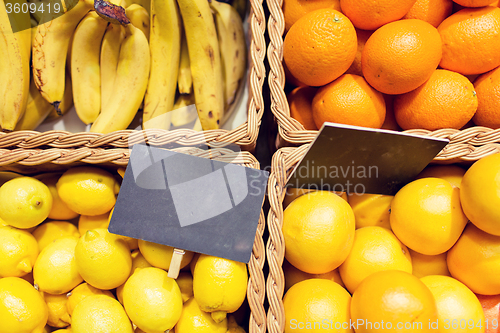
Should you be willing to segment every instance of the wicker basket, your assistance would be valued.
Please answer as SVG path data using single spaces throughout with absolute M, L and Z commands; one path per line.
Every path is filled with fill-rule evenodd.
M 271 93 L 271 110 L 277 121 L 279 134 L 277 140 L 277 146 L 279 147 L 311 143 L 315 138 L 318 132 L 313 130 L 305 130 L 301 124 L 290 116 L 289 106 L 285 92 L 285 74 L 283 64 L 283 44 L 285 23 L 282 8 L 283 0 L 266 0 L 270 13 L 268 24 L 268 31 L 270 38 L 270 42 L 268 46 L 268 59 L 270 67 L 268 82 Z M 446 129 L 434 131 L 420 130 L 408 130 L 407 133 L 420 134 L 451 140 L 447 148 L 448 153 L 452 151 L 456 158 L 460 158 L 466 161 L 475 160 L 480 156 L 486 155 L 496 151 L 500 151 L 500 129 L 494 130 L 488 128 L 476 126 L 464 130 Z M 448 159 L 440 154 L 439 158 Z
M 32 175 L 42 172 L 64 171 L 71 167 L 82 165 L 96 165 L 114 172 L 120 167 L 124 167 L 129 163 L 130 149 L 100 149 L 82 148 L 73 150 L 52 148 L 44 150 L 17 149 L 13 150 L 0 149 L 0 171 L 12 171 L 28 175 Z M 265 295 L 265 280 L 263 270 L 265 262 L 265 251 L 263 237 L 265 226 L 264 211 L 261 212 L 251 259 L 248 265 L 249 277 L 247 292 L 247 298 L 250 309 L 249 326 L 249 333 L 264 333 L 266 329 L 266 315 L 264 307 Z M 228 149 L 219 149 L 203 150 L 196 148 L 183 147 L 172 150 L 192 155 L 241 165 L 252 168 L 260 168 L 259 162 L 248 152 L 236 153 Z
M 285 319 L 283 301 L 285 282 L 282 265 L 283 265 L 285 250 L 285 243 L 282 231 L 283 219 L 283 202 L 286 192 L 285 185 L 286 187 L 287 178 L 297 164 L 307 152 L 309 145 L 306 144 L 299 147 L 287 147 L 279 149 L 273 156 L 270 176 L 268 180 L 268 198 L 270 205 L 270 209 L 267 217 L 269 233 L 269 238 L 266 251 L 269 268 L 269 273 L 266 284 L 266 291 L 269 304 L 269 308 L 267 316 L 267 325 L 269 333 L 283 333 L 285 326 Z M 469 156 L 469 160 L 457 160 L 451 153 L 451 158 L 447 159 L 443 156 L 434 159 L 433 164 L 449 163 L 456 161 L 465 166 L 469 165 L 483 156 L 479 156 L 474 159 Z

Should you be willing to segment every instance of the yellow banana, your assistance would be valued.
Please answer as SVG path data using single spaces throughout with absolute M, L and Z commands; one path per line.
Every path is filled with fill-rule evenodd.
M 114 131 L 126 129 L 130 124 L 134 118 L 143 100 L 147 87 L 150 70 L 150 58 L 149 45 L 145 35 L 141 30 L 130 24 L 126 26 L 126 36 L 121 45 L 116 77 L 112 95 L 106 104 L 102 106 L 101 112 L 89 131 L 100 133 L 108 133 Z
M 86 124 L 92 124 L 98 116 L 101 110 L 101 84 L 100 61 L 101 43 L 103 39 L 108 23 L 94 11 L 90 11 L 81 21 L 75 31 L 72 45 L 71 66 L 71 77 L 73 85 L 73 98 L 76 111 L 79 118 Z
M 47 117 L 53 109 L 52 105 L 44 99 L 38 90 L 34 81 L 31 81 L 29 91 L 28 101 L 26 109 L 23 115 L 19 120 L 14 130 L 33 130 L 37 128 Z
M 193 129 L 193 130 L 197 131 L 201 131 L 203 130 L 200 119 L 198 118 L 195 123 Z
M 25 13 L 11 14 L 12 22 L 11 22 L 7 13 L 7 7 L 13 8 L 13 4 L 25 2 L 23 1 L 18 1 L 0 0 L 0 92 L 0 125 L 3 130 L 13 131 L 19 119 L 25 111 L 29 93 L 29 84 L 30 80 L 29 67 L 31 40 L 30 17 L 29 13 Z
M 148 12 L 150 15 L 151 11 L 151 1 L 153 0 L 124 0 L 125 4 L 124 7 L 127 7 L 133 4 L 138 4 L 145 8 Z
M 192 122 L 197 119 L 197 114 L 196 107 L 194 104 L 194 97 L 190 94 L 181 94 L 177 99 L 174 105 L 174 109 L 171 113 L 171 121 L 172 125 L 176 127 L 183 126 Z
M 229 4 L 213 0 L 210 5 L 215 13 L 215 19 L 221 53 L 221 58 L 223 66 L 223 71 L 225 78 L 225 97 L 226 107 L 230 105 L 234 102 L 237 91 L 245 75 L 246 69 L 246 42 L 245 35 L 241 18 L 239 14 L 235 8 Z
M 125 28 L 122 26 L 110 24 L 107 29 L 102 42 L 101 49 L 100 63 L 101 73 L 101 105 L 105 105 L 113 93 L 113 88 L 116 77 L 121 45 L 125 36 Z
M 151 34 L 150 39 L 151 61 L 151 74 L 145 98 L 143 116 L 143 129 L 152 128 L 168 129 L 170 123 L 167 118 L 170 116 L 162 116 L 172 110 L 174 104 L 179 66 L 181 37 L 180 30 L 181 32 L 180 18 L 177 4 L 175 0 L 151 0 Z M 162 118 L 155 121 L 151 120 L 160 117 Z
M 188 49 L 187 44 L 187 40 L 183 36 L 181 43 L 180 60 L 178 78 L 178 89 L 181 94 L 190 94 L 192 91 L 192 78 L 190 65 Z
M 149 42 L 150 36 L 150 17 L 148 12 L 145 8 L 138 4 L 132 4 L 126 8 L 126 14 L 132 24 L 136 27 L 143 31 Z
M 51 113 L 47 116 L 46 120 L 52 120 L 60 117 L 65 114 L 72 108 L 73 104 L 73 98 L 72 85 L 71 76 L 68 69 L 65 80 L 65 90 L 62 101 L 61 102 L 59 106 L 60 110 L 60 115 L 53 107 Z
M 208 0 L 177 0 L 183 21 L 185 34 L 187 41 L 192 74 L 194 95 L 198 114 L 204 130 L 216 129 L 219 128 L 220 119 L 224 111 L 224 95 L 222 71 L 219 44 L 213 16 L 209 4 Z

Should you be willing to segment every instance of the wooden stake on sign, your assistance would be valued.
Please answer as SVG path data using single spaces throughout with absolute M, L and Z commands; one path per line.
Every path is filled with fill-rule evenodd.
M 172 257 L 171 262 L 169 266 L 168 273 L 168 277 L 175 279 L 178 277 L 180 270 L 181 262 L 183 257 L 185 253 L 185 251 L 180 249 L 175 248 Z

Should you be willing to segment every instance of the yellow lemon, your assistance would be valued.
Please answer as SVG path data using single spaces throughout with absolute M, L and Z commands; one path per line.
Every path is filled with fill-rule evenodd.
M 42 333 L 47 322 L 48 316 L 48 311 L 47 306 L 39 292 L 36 291 L 34 287 L 24 280 L 16 277 L 0 278 L 0 333 Z
M 72 236 L 77 238 L 81 237 L 75 225 L 71 223 L 64 221 L 53 221 L 49 222 L 43 223 L 36 228 L 32 233 L 37 241 L 40 252 L 49 244 L 55 240 L 62 237 L 68 236 Z
M 367 277 L 376 272 L 386 270 L 400 270 L 412 274 L 412 262 L 410 254 L 407 247 L 399 241 L 391 231 L 386 228 L 375 226 L 361 228 L 356 230 L 352 249 L 345 261 L 339 268 L 339 272 L 342 279 L 348 290 L 353 293 L 362 281 Z
M 195 298 L 191 298 L 185 303 L 180 317 L 175 328 L 175 333 L 226 333 L 228 328 L 227 317 L 217 324 L 209 314 L 201 310 Z
M 486 232 L 500 237 L 500 154 L 494 154 L 481 159 L 473 164 L 467 171 L 463 178 L 461 185 L 460 197 L 465 214 L 477 227 Z
M 66 294 L 58 295 L 54 295 L 42 292 L 43 296 L 48 308 L 48 319 L 47 324 L 53 327 L 59 328 L 68 327 L 71 323 L 71 318 L 68 312 L 67 307 L 67 298 Z
M 137 268 L 141 268 L 152 267 L 142 255 L 139 250 L 136 250 L 131 253 L 132 261 L 132 266 L 130 274 L 130 276 L 134 273 Z M 123 290 L 124 284 L 120 285 L 122 286 L 117 287 L 116 292 L 117 299 L 118 299 L 121 304 L 123 304 Z
M 363 281 L 352 295 L 351 310 L 351 320 L 357 324 L 353 327 L 357 333 L 372 333 L 379 332 L 383 329 L 398 332 L 418 333 L 433 331 L 428 328 L 429 322 L 435 322 L 438 317 L 436 304 L 432 294 L 425 284 L 416 277 L 406 272 L 393 270 L 394 271 L 382 271 L 372 274 Z
M 125 282 L 129 276 L 131 271 L 132 263 L 131 253 L 125 241 L 118 236 L 110 233 L 105 229 L 94 229 L 86 232 L 80 239 L 75 250 L 76 264 L 79 272 L 87 283 L 99 289 L 108 290 L 116 288 Z
M 434 166 L 429 166 L 424 169 L 419 175 L 417 175 L 416 179 L 427 178 L 440 178 L 447 181 L 452 185 L 459 188 L 463 177 L 465 173 L 465 170 L 459 166 L 455 165 L 438 165 Z
M 174 279 L 168 277 L 167 272 L 161 269 L 154 267 L 137 269 L 130 277 L 125 284 L 123 291 L 123 299 L 124 307 L 128 315 L 133 322 L 144 331 L 152 333 L 162 333 L 174 327 L 181 315 L 183 304 L 181 294 L 179 287 Z
M 52 332 L 53 333 L 70 333 L 73 331 L 70 329 L 61 329 L 57 330 Z
M 0 227 L 4 226 L 8 226 L 8 224 L 0 218 Z
M 78 237 L 67 236 L 58 239 L 51 243 L 42 250 L 33 268 L 34 281 L 40 291 L 46 292 L 52 294 L 58 295 L 67 293 L 83 281 L 82 277 L 77 270 L 77 264 L 75 258 L 75 248 L 78 242 Z
M 85 298 L 89 296 L 96 295 L 104 295 L 109 297 L 114 298 L 113 294 L 109 291 L 105 290 L 101 290 L 93 287 L 87 283 L 82 283 L 76 287 L 69 293 L 67 295 L 68 299 L 66 304 L 68 313 L 72 315 L 75 308 L 77 304 Z
M 495 295 L 500 294 L 500 256 L 500 236 L 495 236 L 487 233 L 479 229 L 473 224 L 469 223 L 458 241 L 452 249 L 448 252 L 447 259 L 448 268 L 452 276 L 462 282 L 476 294 L 489 295 Z
M 73 333 L 133 333 L 134 331 L 131 323 L 122 305 L 116 300 L 105 295 L 93 295 L 85 298 L 77 304 L 73 312 L 71 329 Z
M 283 269 L 285 280 L 285 291 L 287 291 L 290 287 L 299 282 L 310 279 L 316 278 L 321 279 L 325 279 L 330 280 L 337 283 L 343 287 L 345 287 L 343 282 L 337 269 L 333 270 L 333 271 L 322 274 L 310 274 L 302 271 L 296 268 L 287 261 L 285 260 L 283 264 Z
M 338 284 L 328 280 L 320 279 L 309 279 L 298 283 L 292 286 L 287 292 L 284 297 L 283 302 L 285 317 L 285 333 L 301 331 L 310 332 L 321 332 L 324 330 L 349 333 L 354 331 L 349 326 L 351 297 L 349 293 Z
M 109 225 L 109 218 L 110 212 L 100 215 L 93 216 L 81 215 L 79 219 L 78 226 L 78 231 L 82 237 L 88 230 L 99 229 L 108 229 Z
M 181 272 L 177 278 L 176 281 L 180 289 L 183 302 L 185 302 L 189 299 L 193 297 L 193 278 L 191 274 L 186 272 Z
M 352 247 L 355 228 L 355 218 L 352 210 L 348 203 L 332 192 L 324 191 L 315 191 L 299 197 L 286 208 L 283 214 L 283 233 L 285 244 L 285 257 L 294 267 L 311 274 L 321 274 L 329 272 L 337 268 L 344 261 Z
M 125 240 L 128 245 L 131 251 L 139 248 L 138 245 L 138 239 L 133 238 L 121 235 L 118 235 Z M 113 209 L 110 211 L 108 219 L 108 227 L 114 210 L 114 206 Z
M 245 299 L 248 279 L 246 264 L 230 260 L 202 254 L 198 259 L 194 269 L 193 280 L 193 289 L 194 297 L 202 310 L 203 311 L 212 313 L 212 316 L 216 322 L 220 322 L 227 314 L 235 311 L 242 305 Z
M 412 261 L 412 274 L 419 278 L 430 275 L 438 275 L 451 276 L 447 266 L 447 253 L 444 253 L 437 255 L 430 256 L 421 254 L 410 249 L 410 253 Z
M 446 252 L 453 246 L 460 236 L 468 220 L 462 210 L 460 202 L 460 189 L 454 187 L 448 182 L 442 179 L 434 178 L 423 178 L 409 183 L 397 192 L 392 202 L 390 220 L 392 231 L 406 246 L 417 252 L 428 255 L 436 255 Z
M 53 332 L 52 329 L 53 328 L 48 325 L 46 325 L 43 331 L 43 333 L 49 333 Z M 71 331 L 61 330 L 58 330 L 54 332 L 57 332 L 62 333 L 66 332 L 70 332 Z
M 354 213 L 356 224 L 356 229 L 368 226 L 378 226 L 390 229 L 390 207 L 393 197 L 388 195 L 368 194 L 351 194 L 349 197 L 349 203 Z
M 37 179 L 30 177 L 18 177 L 7 182 L 0 187 L 0 218 L 8 224 L 15 227 L 25 229 L 31 228 L 36 226 L 42 222 L 47 218 L 52 207 L 53 200 L 48 187 Z
M 35 238 L 28 232 L 8 226 L 0 227 L 0 277 L 21 277 L 31 272 L 34 264 L 39 254 L 38 246 Z
M 68 170 L 60 177 L 57 183 L 57 190 L 60 197 L 67 205 L 70 209 L 82 215 L 88 215 L 92 216 L 106 214 L 112 209 L 116 202 L 116 197 L 119 191 L 119 185 L 111 173 L 102 169 L 94 167 L 77 167 Z
M 435 327 L 443 328 L 445 332 L 456 333 L 464 332 L 471 333 L 483 333 L 485 330 L 477 325 L 478 323 L 485 324 L 485 318 L 482 306 L 478 299 L 471 290 L 462 283 L 451 277 L 439 275 L 429 275 L 420 279 L 429 289 L 433 295 L 436 302 L 439 324 Z
M 138 240 L 138 244 L 140 251 L 144 257 L 152 266 L 168 270 L 172 257 L 174 248 L 169 246 L 164 245 L 150 242 L 142 240 Z M 181 262 L 181 269 L 187 266 L 190 262 L 193 257 L 194 253 L 186 250 Z
M 199 253 L 194 253 L 193 258 L 191 260 L 189 264 L 189 269 L 192 275 L 194 274 L 194 270 L 196 263 L 198 259 L 201 254 Z
M 79 215 L 72 210 L 63 202 L 59 196 L 57 191 L 56 184 L 60 177 L 60 174 L 42 174 L 41 176 L 35 177 L 44 183 L 49 189 L 53 199 L 53 203 L 52 208 L 48 216 L 48 218 L 56 220 L 70 220 L 75 218 Z

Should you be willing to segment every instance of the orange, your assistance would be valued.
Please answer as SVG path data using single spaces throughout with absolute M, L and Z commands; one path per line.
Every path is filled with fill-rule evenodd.
M 349 194 L 348 200 L 355 216 L 356 224 L 356 229 L 369 226 L 378 226 L 390 229 L 390 207 L 393 197 L 388 195 L 370 194 L 354 194 Z
M 394 112 L 394 106 L 393 108 L 394 100 L 394 96 L 396 95 L 392 95 L 384 94 L 384 98 L 386 106 L 386 115 L 384 123 L 381 128 L 384 129 L 396 131 L 401 131 L 401 129 L 397 123 Z
M 314 98 L 312 106 L 313 112 L 313 117 L 317 127 L 320 129 L 324 122 L 330 122 L 358 126 L 374 128 L 380 128 L 384 122 L 385 116 L 385 102 L 382 94 L 378 92 L 370 86 L 362 76 L 350 74 L 344 74 L 338 79 L 319 89 Z
M 476 111 L 478 104 L 478 100 L 472 84 L 465 76 L 451 71 L 439 69 L 437 69 L 425 83 L 413 91 L 397 96 L 394 101 L 394 109 L 397 122 L 404 130 L 413 129 L 425 129 L 433 131 L 439 129 L 449 128 L 460 129 L 470 121 Z
M 417 175 L 416 179 L 427 178 L 432 177 L 439 178 L 443 179 L 447 181 L 453 186 L 460 188 L 461 181 L 466 171 L 461 167 L 457 165 L 434 165 L 427 167 L 421 172 Z
M 447 262 L 449 270 L 452 276 L 462 282 L 475 293 L 486 295 L 493 295 L 500 294 L 500 256 L 500 236 L 495 236 L 487 233 L 479 229 L 471 223 L 469 223 L 457 243 L 448 251 Z
M 374 226 L 361 228 L 356 230 L 352 249 L 345 261 L 339 268 L 339 272 L 343 282 L 350 293 L 353 293 L 364 279 L 376 272 L 388 270 L 400 270 L 412 274 L 412 261 L 407 247 L 401 243 L 391 231 L 385 228 Z
M 316 130 L 318 129 L 315 124 L 313 119 L 312 112 L 312 101 L 317 90 L 316 88 L 312 87 L 298 87 L 288 94 L 287 97 L 290 109 L 290 116 L 297 120 L 303 125 L 306 130 Z
M 391 205 L 390 225 L 395 235 L 407 246 L 417 252 L 428 255 L 436 255 L 448 251 L 458 239 L 468 221 L 461 208 L 459 194 L 460 190 L 444 180 L 436 178 L 422 178 L 409 183 L 396 193 Z
M 419 278 L 430 275 L 438 275 L 451 276 L 448 269 L 446 260 L 447 256 L 447 253 L 443 253 L 438 255 L 434 255 L 430 256 L 421 254 L 410 249 L 410 253 L 412 261 L 412 274 Z
M 283 61 L 282 63 L 285 75 L 286 83 L 291 85 L 295 87 L 307 86 L 307 85 L 301 82 L 293 76 L 286 65 L 287 64 Z
M 354 74 L 356 75 L 363 76 L 361 65 L 361 59 L 362 51 L 366 43 L 366 42 L 373 32 L 374 31 L 366 30 L 356 29 L 357 39 L 357 50 L 355 58 L 353 62 L 349 68 L 346 72 L 346 74 Z
M 348 325 L 350 318 L 350 309 L 351 297 L 349 293 L 338 284 L 332 281 L 321 279 L 310 279 L 298 283 L 292 286 L 284 296 L 283 303 L 286 323 L 284 333 L 290 333 L 300 331 L 318 333 L 326 330 L 342 333 L 355 333 Z
M 477 297 L 482 306 L 485 317 L 489 324 L 487 328 L 485 329 L 485 333 L 500 333 L 500 327 L 498 324 L 500 321 L 500 295 L 491 295 L 489 296 L 477 294 Z M 497 325 L 492 325 L 496 321 Z
M 429 289 L 433 295 L 436 302 L 438 317 L 438 322 L 436 327 L 443 328 L 445 332 L 456 333 L 483 333 L 485 329 L 478 324 L 485 325 L 485 317 L 480 303 L 478 299 L 470 289 L 462 283 L 451 277 L 439 275 L 432 275 L 421 278 L 421 280 Z
M 344 261 L 352 247 L 355 228 L 355 219 L 351 208 L 348 203 L 336 194 L 326 191 L 315 191 L 299 197 L 295 200 L 283 211 L 283 235 L 285 243 L 285 257 L 291 264 L 302 271 L 312 274 L 321 274 L 329 272 L 337 268 Z
M 389 331 L 414 333 L 431 332 L 428 327 L 429 323 L 437 321 L 437 308 L 432 293 L 418 278 L 406 272 L 393 270 L 374 273 L 363 281 L 353 294 L 351 304 L 351 319 L 359 325 L 355 326 L 356 333 L 370 333 L 380 332 L 382 327 Z
M 436 28 L 424 21 L 413 19 L 409 19 L 389 23 L 376 30 L 370 37 L 366 43 L 362 53 L 362 70 L 365 78 L 369 84 L 382 93 L 391 94 L 402 94 L 415 89 L 428 80 L 437 67 L 441 59 L 442 53 L 441 39 Z
M 474 123 L 479 126 L 483 126 L 495 129 L 500 128 L 500 67 L 497 68 L 480 76 L 474 81 L 474 85 L 478 100 L 478 107 L 473 119 Z
M 437 28 L 441 22 L 445 19 L 452 13 L 453 5 L 453 0 L 417 0 L 407 13 L 403 18 L 406 19 L 419 19 L 427 22 Z
M 341 0 L 340 3 L 342 11 L 353 23 L 356 28 L 367 30 L 374 30 L 390 22 L 398 20 L 404 16 L 417 0 L 347 0 Z
M 284 40 L 283 49 L 284 60 L 291 74 L 298 80 L 310 86 L 321 86 L 327 84 L 342 75 L 350 66 L 355 58 L 357 47 L 357 39 L 354 27 L 348 18 L 340 12 L 333 9 L 320 9 L 307 14 L 297 21 L 289 30 Z
M 481 7 L 496 3 L 498 2 L 494 0 L 453 0 L 453 1 L 462 6 L 467 7 Z
M 285 21 L 285 31 L 288 31 L 295 22 L 306 14 L 310 12 L 318 9 L 331 8 L 341 12 L 340 5 L 340 0 L 284 0 L 282 9 Z
M 500 236 L 500 154 L 498 153 L 483 158 L 473 164 L 467 171 L 462 179 L 460 197 L 463 209 L 465 214 L 469 219 L 473 223 L 479 228 L 493 235 Z
M 489 6 L 477 8 L 467 8 L 459 11 L 445 19 L 437 28 L 441 36 L 443 47 L 443 55 L 440 63 L 440 67 L 463 74 L 480 74 L 492 70 L 500 65 L 500 8 Z
M 285 292 L 292 286 L 299 282 L 306 280 L 315 278 L 319 279 L 323 279 L 330 280 L 344 287 L 344 283 L 341 279 L 338 269 L 333 270 L 333 271 L 322 274 L 311 274 L 303 272 L 295 267 L 285 260 L 283 264 L 283 270 L 285 278 Z

